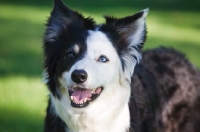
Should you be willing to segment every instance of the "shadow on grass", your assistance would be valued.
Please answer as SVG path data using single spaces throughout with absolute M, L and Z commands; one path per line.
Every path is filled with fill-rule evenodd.
M 44 30 L 44 26 L 39 24 L 31 23 L 30 21 L 20 20 L 5 19 L 1 19 L 3 20 L 0 20 L 1 24 L 0 26 L 2 33 L 0 33 L 0 45 L 1 49 L 0 56 L 0 76 L 15 75 L 36 76 L 40 76 L 42 72 L 42 60 L 43 56 L 42 51 L 42 35 Z
M 0 131 L 3 132 L 42 132 L 43 128 L 43 119 L 44 117 L 32 114 L 30 114 L 24 111 L 18 111 L 15 109 L 4 110 L 0 108 L 0 123 Z
M 95 12 L 98 10 L 102 10 L 111 8 L 116 7 L 116 8 L 120 7 L 133 8 L 145 8 L 149 7 L 156 10 L 168 10 L 173 11 L 171 10 L 188 11 L 200 11 L 200 1 L 196 0 L 189 0 L 191 1 L 185 0 L 170 0 L 166 1 L 154 0 L 147 0 L 143 1 L 139 0 L 101 0 L 97 1 L 93 0 L 89 0 L 82 2 L 84 1 L 78 0 L 62 0 L 69 6 L 70 6 L 83 9 L 86 11 Z M 5 3 L 15 5 L 20 5 L 39 6 L 48 6 L 48 7 L 53 5 L 53 0 L 33 0 L 8 0 L 10 1 L 5 0 L 1 0 L 1 3 Z

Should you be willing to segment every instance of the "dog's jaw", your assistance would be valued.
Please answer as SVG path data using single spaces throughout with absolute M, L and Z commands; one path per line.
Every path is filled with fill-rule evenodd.
M 56 114 L 68 125 L 70 132 L 103 132 L 101 131 L 111 132 L 115 131 L 116 132 L 125 132 L 129 127 L 130 126 L 129 121 L 130 121 L 129 116 L 128 101 L 130 96 L 130 89 L 126 87 L 112 86 L 114 87 L 109 88 L 105 88 L 100 97 L 93 101 L 85 108 L 75 108 L 71 106 L 70 100 L 67 91 L 64 94 L 60 100 L 59 100 L 52 95 L 51 98 L 52 103 L 52 107 L 55 113 Z M 111 91 L 116 88 L 120 90 L 115 90 L 112 94 L 111 92 Z M 113 93 L 115 96 L 111 97 Z M 110 91 L 110 94 L 106 94 L 104 93 L 109 93 Z

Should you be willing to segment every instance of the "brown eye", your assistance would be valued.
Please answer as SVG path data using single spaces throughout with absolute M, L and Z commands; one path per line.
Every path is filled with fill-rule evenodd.
M 69 58 L 74 58 L 75 56 L 76 55 L 72 52 L 68 52 L 67 54 L 66 52 L 66 57 Z

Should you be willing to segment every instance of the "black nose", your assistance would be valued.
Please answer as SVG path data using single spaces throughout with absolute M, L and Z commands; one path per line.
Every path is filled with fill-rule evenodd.
M 87 73 L 83 70 L 74 70 L 71 75 L 71 78 L 73 82 L 81 84 L 79 83 L 81 83 L 85 82 L 87 79 Z

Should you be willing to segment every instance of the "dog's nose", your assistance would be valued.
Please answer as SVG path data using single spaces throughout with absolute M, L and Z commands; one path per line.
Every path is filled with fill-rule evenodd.
M 71 75 L 71 77 L 72 81 L 79 84 L 85 82 L 87 79 L 87 75 L 86 71 L 82 70 L 74 70 Z

